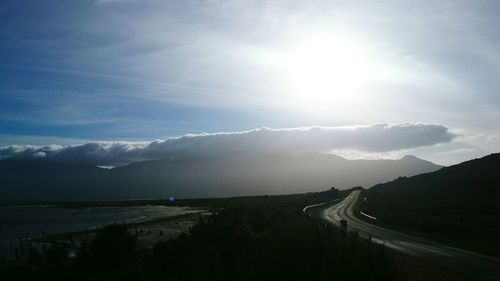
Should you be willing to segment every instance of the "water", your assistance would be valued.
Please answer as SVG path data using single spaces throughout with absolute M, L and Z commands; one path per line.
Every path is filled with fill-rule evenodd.
M 174 216 L 192 212 L 194 210 L 184 207 L 148 206 L 126 207 L 106 207 L 75 209 L 59 208 L 54 206 L 42 205 L 4 205 L 0 204 L 0 259 L 5 258 L 12 258 L 15 254 L 16 249 L 19 249 L 20 238 L 33 237 L 38 237 L 50 234 L 57 234 L 81 231 L 101 227 L 108 224 L 125 222 L 127 223 L 144 221 L 159 218 Z

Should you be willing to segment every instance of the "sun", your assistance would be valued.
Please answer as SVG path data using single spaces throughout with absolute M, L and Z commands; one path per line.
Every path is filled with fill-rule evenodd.
M 343 38 L 317 36 L 305 40 L 285 53 L 282 57 L 281 64 L 290 82 L 290 91 L 288 98 L 293 102 L 314 111 L 333 107 L 354 102 L 362 97 L 361 93 L 364 85 L 370 79 L 372 68 L 367 56 L 367 52 L 358 44 L 351 40 Z

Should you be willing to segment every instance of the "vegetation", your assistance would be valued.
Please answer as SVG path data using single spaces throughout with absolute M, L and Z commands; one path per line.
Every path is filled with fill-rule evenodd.
M 302 209 L 305 205 L 334 199 L 345 194 L 334 189 L 326 192 L 281 196 L 266 196 L 223 199 L 190 200 L 191 205 L 201 204 L 220 209 L 217 214 L 204 218 L 186 234 L 177 239 L 159 243 L 148 249 L 139 249 L 134 234 L 124 225 L 112 225 L 101 230 L 92 238 L 83 241 L 74 258 L 68 258 L 63 249 L 52 249 L 41 258 L 14 263 L 5 262 L 0 264 L 0 280 L 267 280 L 393 280 L 394 270 L 383 248 L 360 240 L 355 233 L 341 235 L 338 229 L 326 225 L 303 214 Z
M 489 156 L 442 169 L 435 172 L 407 178 L 400 178 L 391 182 L 374 186 L 365 193 L 367 199 L 366 204 L 362 206 L 363 210 L 376 217 L 378 223 L 404 231 L 421 235 L 455 246 L 472 250 L 495 256 L 500 256 L 500 241 L 498 237 L 500 230 L 500 163 L 500 154 L 493 154 Z

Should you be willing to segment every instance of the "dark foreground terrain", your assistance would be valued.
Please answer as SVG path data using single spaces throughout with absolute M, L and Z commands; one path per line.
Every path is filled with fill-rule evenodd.
M 429 238 L 453 246 L 474 251 L 500 258 L 500 154 L 493 154 L 482 158 L 469 161 L 434 172 L 407 178 L 403 177 L 391 182 L 377 185 L 362 194 L 366 197 L 366 202 L 361 206 L 363 211 L 377 218 L 376 221 L 368 219 L 371 223 L 375 223 L 409 233 Z
M 205 199 L 180 202 L 184 204 L 209 206 L 217 210 L 217 214 L 203 219 L 186 234 L 176 239 L 158 243 L 147 249 L 138 247 L 136 236 L 123 225 L 108 226 L 82 242 L 74 258 L 67 258 L 67 250 L 62 246 L 54 246 L 41 253 L 33 251 L 28 259 L 21 261 L 5 261 L 0 263 L 0 280 L 302 280 L 394 280 L 397 276 L 397 270 L 384 248 L 359 239 L 356 234 L 342 235 L 336 227 L 326 225 L 305 215 L 301 210 L 306 205 L 333 200 L 340 197 L 345 197 L 345 193 L 333 189 L 327 192 L 280 196 L 245 197 L 226 199 Z

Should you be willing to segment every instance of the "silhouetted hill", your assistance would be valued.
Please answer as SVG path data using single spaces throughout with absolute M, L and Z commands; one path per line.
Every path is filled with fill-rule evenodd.
M 21 199 L 25 200 L 52 199 L 111 199 L 177 197 L 203 197 L 272 194 L 283 194 L 318 191 L 327 186 L 335 186 L 343 189 L 353 186 L 370 186 L 377 183 L 391 180 L 400 176 L 409 176 L 437 170 L 442 167 L 414 157 L 406 157 L 400 160 L 350 160 L 330 154 L 308 153 L 295 156 L 284 154 L 261 154 L 239 153 L 228 156 L 193 157 L 177 158 L 139 162 L 109 170 L 85 165 L 70 165 L 62 163 L 30 162 L 0 161 L 0 175 L 6 187 L 0 193 L 2 199 Z
M 495 255 L 500 255 L 500 241 L 498 237 L 500 230 L 500 154 L 493 154 L 482 158 L 469 161 L 434 172 L 407 178 L 399 178 L 391 182 L 375 185 L 366 192 L 367 201 L 363 209 L 372 215 L 377 217 L 379 223 L 409 231 L 417 232 L 455 245 L 472 249 Z

